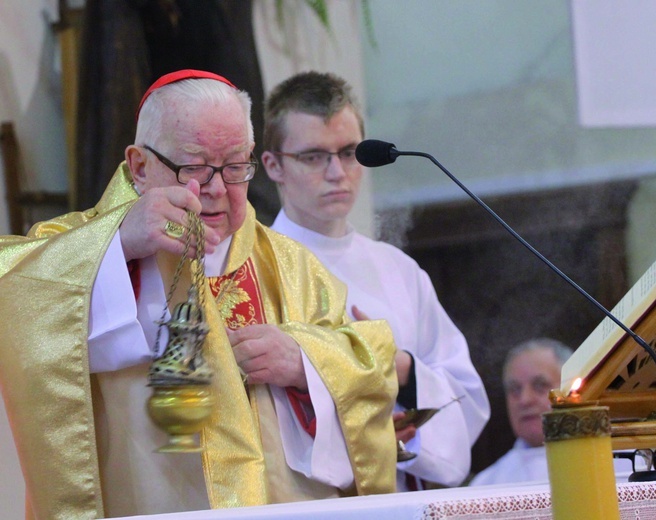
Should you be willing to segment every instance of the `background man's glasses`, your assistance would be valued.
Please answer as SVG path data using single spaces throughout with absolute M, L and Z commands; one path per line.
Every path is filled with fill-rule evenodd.
M 654 451 L 650 449 L 641 449 L 631 452 L 614 452 L 613 455 L 614 458 L 631 460 L 634 473 L 639 472 L 651 471 L 655 469 L 654 464 L 655 460 L 654 455 Z
M 149 146 L 144 146 L 145 149 L 153 153 L 158 159 L 163 164 L 173 171 L 176 175 L 177 181 L 181 184 L 186 184 L 192 180 L 197 180 L 201 186 L 210 182 L 215 174 L 219 173 L 224 183 L 229 184 L 234 184 L 246 182 L 253 178 L 257 169 L 258 163 L 254 155 L 251 152 L 250 162 L 236 163 L 227 164 L 219 167 L 205 164 L 183 165 L 177 165 Z
M 310 151 L 297 153 L 279 152 L 272 152 L 276 155 L 292 158 L 302 164 L 305 170 L 312 173 L 322 173 L 326 171 L 330 163 L 332 156 L 336 156 L 340 161 L 344 169 L 348 169 L 358 164 L 355 155 L 355 148 L 349 148 L 336 152 L 320 151 Z

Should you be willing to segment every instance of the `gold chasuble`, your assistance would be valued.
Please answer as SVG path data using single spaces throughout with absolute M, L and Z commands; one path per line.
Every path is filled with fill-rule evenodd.
M 346 290 L 305 248 L 259 224 L 250 205 L 245 223 L 232 239 L 225 276 L 206 281 L 215 298 L 208 298 L 205 311 L 211 330 L 205 342 L 204 355 L 216 374 L 212 383 L 217 403 L 210 423 L 202 433 L 202 465 L 209 504 L 214 508 L 246 506 L 342 495 L 343 491 L 309 480 L 286 465 L 272 399 L 268 385 L 244 386 L 225 331 L 255 323 L 276 324 L 299 343 L 333 398 L 355 478 L 354 494 L 386 493 L 395 491 L 396 447 L 391 415 L 398 387 L 393 362 L 395 349 L 391 332 L 384 321 L 350 322 L 344 311 Z M 90 378 L 87 345 L 91 292 L 103 255 L 136 197 L 126 165 L 122 163 L 97 206 L 83 213 L 72 213 L 35 226 L 26 237 L 0 237 L 0 339 L 0 383 L 25 478 L 29 502 L 34 518 L 61 519 L 103 518 L 106 514 L 103 497 L 112 497 L 111 482 L 103 482 L 98 453 L 112 437 L 103 434 L 104 403 L 97 402 L 98 386 L 143 372 L 146 386 L 146 371 L 140 366 L 106 374 Z M 172 274 L 157 257 L 165 287 L 169 287 Z M 133 402 L 133 416 L 146 417 L 145 402 Z M 143 457 L 168 457 L 172 455 L 145 453 Z

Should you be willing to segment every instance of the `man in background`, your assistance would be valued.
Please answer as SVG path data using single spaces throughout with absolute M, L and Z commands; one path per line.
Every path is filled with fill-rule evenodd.
M 542 424 L 542 414 L 551 410 L 549 390 L 560 388 L 562 366 L 572 354 L 573 350 L 558 341 L 548 338 L 536 338 L 516 345 L 507 353 L 503 368 L 503 386 L 505 391 L 507 411 L 511 427 L 516 439 L 512 449 L 490 466 L 479 473 L 470 482 L 470 486 L 538 481 L 548 482 L 548 471 Z
M 277 183 L 283 207 L 271 228 L 305 244 L 348 288 L 347 309 L 355 320 L 371 318 L 388 320 L 398 349 L 395 357 L 399 388 L 395 418 L 401 418 L 408 409 L 446 407 L 417 431 L 412 426 L 397 432 L 397 439 L 408 442 L 407 449 L 418 454 L 415 459 L 398 464 L 397 485 L 398 491 L 421 488 L 421 479 L 445 486 L 455 486 L 462 482 L 469 472 L 472 446 L 489 418 L 489 403 L 480 378 L 472 364 L 465 338 L 452 322 L 440 304 L 428 275 L 410 257 L 391 245 L 372 240 L 356 232 L 348 221 L 348 215 L 357 199 L 363 168 L 355 159 L 355 147 L 364 139 L 364 126 L 362 114 L 349 86 L 343 79 L 331 74 L 308 72 L 291 77 L 273 89 L 265 105 L 264 151 L 262 161 L 270 178 Z

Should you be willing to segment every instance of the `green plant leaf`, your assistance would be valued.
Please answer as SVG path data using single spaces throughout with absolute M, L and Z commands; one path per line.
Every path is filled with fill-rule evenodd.
M 306 0 L 306 4 L 313 10 L 319 19 L 321 23 L 328 32 L 331 32 L 330 22 L 329 17 L 327 5 L 325 0 Z
M 331 36 L 332 31 L 327 4 L 327 0 L 305 0 L 306 4 L 317 16 L 321 24 Z M 374 49 L 378 48 L 375 37 L 371 12 L 371 6 L 369 0 L 361 0 L 361 4 L 363 16 L 363 21 L 367 36 L 367 38 Z M 285 24 L 284 0 L 276 0 L 275 5 L 276 21 L 280 30 L 284 32 Z
M 378 45 L 376 40 L 373 26 L 373 22 L 371 12 L 371 6 L 368 0 L 361 0 L 362 11 L 363 15 L 363 20 L 366 31 L 367 37 L 373 49 L 377 49 Z

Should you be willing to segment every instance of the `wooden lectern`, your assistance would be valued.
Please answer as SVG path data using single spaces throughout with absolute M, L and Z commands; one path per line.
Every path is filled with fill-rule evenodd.
M 635 449 L 656 447 L 656 364 L 647 351 L 610 319 L 606 317 L 580 346 L 562 368 L 560 392 L 552 392 L 552 403 L 563 402 L 596 404 L 609 407 L 611 422 L 612 449 Z M 613 309 L 611 313 L 653 347 L 656 343 L 656 262 L 649 269 Z M 572 389 L 578 378 L 583 379 L 577 391 Z

